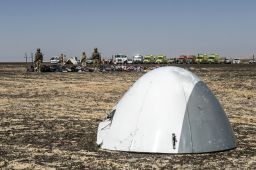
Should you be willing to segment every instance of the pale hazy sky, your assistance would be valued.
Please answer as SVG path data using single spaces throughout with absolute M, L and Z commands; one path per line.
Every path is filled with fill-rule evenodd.
M 183 54 L 212 53 L 218 53 L 222 56 L 231 57 L 249 57 L 256 52 L 256 0 L 199 0 L 0 0 L 0 62 L 7 61 L 24 61 L 24 55 L 26 51 L 30 57 L 30 52 L 35 52 L 36 48 L 40 47 L 46 58 L 64 53 L 68 56 L 80 56 L 83 50 L 90 56 L 94 47 L 98 47 L 103 57 L 109 57 L 114 53 L 121 53 L 130 56 L 139 53 L 144 55 L 149 54 L 165 54 L 169 57 L 174 57 Z

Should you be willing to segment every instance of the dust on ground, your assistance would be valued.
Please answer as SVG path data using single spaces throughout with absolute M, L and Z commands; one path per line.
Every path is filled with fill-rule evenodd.
M 222 152 L 203 154 L 182 154 L 178 155 L 166 154 L 147 154 L 107 151 L 99 149 L 96 145 L 96 135 L 98 123 L 105 118 L 107 114 L 116 103 L 129 88 L 144 73 L 128 73 L 124 72 L 116 73 L 25 73 L 24 66 L 0 65 L 0 114 L 1 118 L 0 123 L 0 169 L 118 169 L 206 169 L 221 169 L 225 168 L 230 169 L 256 169 L 256 67 L 252 66 L 239 65 L 229 66 L 190 65 L 186 67 L 199 76 L 210 88 L 217 97 L 223 106 L 233 127 L 237 140 L 237 148 L 233 150 Z

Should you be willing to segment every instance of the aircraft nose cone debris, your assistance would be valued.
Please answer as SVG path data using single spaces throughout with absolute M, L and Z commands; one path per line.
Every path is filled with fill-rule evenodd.
M 105 120 L 99 124 L 97 138 L 97 144 L 104 149 L 135 152 L 164 153 L 197 153 L 221 151 L 231 149 L 236 147 L 235 137 L 227 117 L 222 107 L 217 99 L 205 83 L 201 81 L 198 77 L 189 71 L 178 67 L 162 67 L 151 71 L 142 76 L 125 94 L 111 112 L 111 115 Z

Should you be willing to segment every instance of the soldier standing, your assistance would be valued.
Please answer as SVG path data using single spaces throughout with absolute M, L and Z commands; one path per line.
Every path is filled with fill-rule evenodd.
M 65 64 L 65 55 L 62 53 L 59 58 L 60 61 L 59 61 L 62 66 L 66 65 Z
M 99 53 L 97 48 L 94 48 L 94 51 L 92 55 L 93 62 L 93 66 L 94 68 L 99 69 L 100 67 L 101 57 L 100 53 Z
M 37 72 L 41 72 L 41 69 L 43 60 L 43 56 L 41 52 L 40 53 L 40 48 L 38 48 L 36 53 L 35 54 L 35 58 L 36 70 Z
M 81 62 L 82 66 L 86 67 L 86 61 L 87 57 L 85 52 L 83 52 L 81 58 Z

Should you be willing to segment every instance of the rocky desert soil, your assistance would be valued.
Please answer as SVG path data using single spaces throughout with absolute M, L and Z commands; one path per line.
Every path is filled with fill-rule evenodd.
M 100 73 L 25 73 L 25 66 L 15 65 L 0 65 L 0 169 L 256 169 L 256 65 L 182 65 L 196 74 L 207 84 L 220 101 L 230 121 L 237 139 L 237 148 L 229 151 L 203 154 L 145 154 L 108 151 L 99 149 L 95 144 L 98 123 L 105 118 L 110 110 L 135 81 L 145 73 L 134 72 Z

